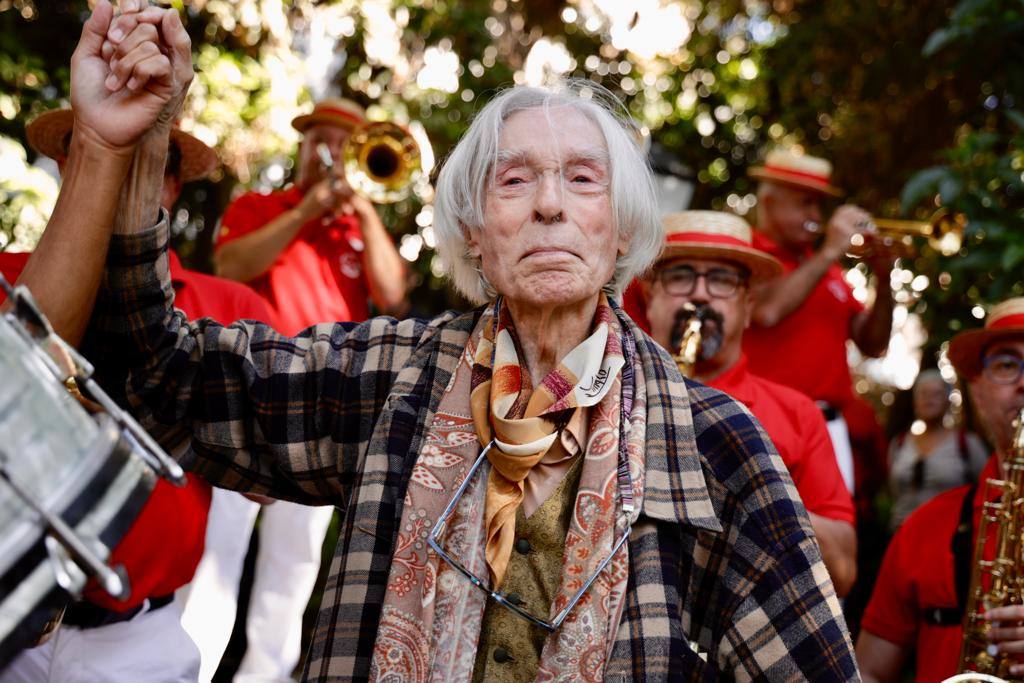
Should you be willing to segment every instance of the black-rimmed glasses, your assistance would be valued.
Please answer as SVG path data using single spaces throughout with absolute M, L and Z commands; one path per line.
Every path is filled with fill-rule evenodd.
M 1014 355 L 1001 353 L 987 356 L 983 359 L 983 372 L 991 381 L 1001 384 L 1016 384 L 1024 373 L 1024 359 Z
M 610 553 L 598 566 L 593 576 L 588 579 L 561 611 L 551 620 L 530 613 L 523 605 L 521 600 L 511 594 L 503 594 L 490 587 L 489 581 L 476 576 L 441 546 L 440 539 L 444 533 L 449 518 L 485 459 L 488 452 L 494 445 L 493 439 L 483 450 L 433 528 L 428 536 L 428 544 L 441 558 L 467 578 L 472 584 L 486 593 L 495 601 L 527 621 L 550 632 L 558 629 L 578 602 L 604 570 L 628 538 L 631 531 L 631 525 L 627 523 L 624 533 L 614 544 Z
M 695 291 L 698 280 L 703 277 L 709 295 L 716 298 L 731 298 L 746 281 L 746 276 L 734 270 L 723 268 L 712 268 L 706 271 L 699 271 L 689 265 L 681 265 L 660 270 L 659 277 L 663 287 L 668 294 L 679 296 L 689 296 Z

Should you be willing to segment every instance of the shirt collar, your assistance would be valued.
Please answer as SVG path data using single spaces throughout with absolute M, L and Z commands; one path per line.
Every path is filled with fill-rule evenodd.
M 752 386 L 749 380 L 750 376 L 747 367 L 747 359 L 745 354 L 741 354 L 738 360 L 730 367 L 707 384 L 712 387 L 730 395 L 749 407 L 754 399 Z

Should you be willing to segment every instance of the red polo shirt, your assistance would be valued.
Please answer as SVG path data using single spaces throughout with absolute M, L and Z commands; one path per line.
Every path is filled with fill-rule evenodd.
M 744 335 L 744 350 L 749 358 L 751 372 L 770 380 L 793 388 L 816 400 L 825 401 L 837 407 L 843 407 L 852 397 L 851 382 L 846 346 L 852 318 L 863 310 L 863 306 L 856 300 L 838 265 L 833 264 L 817 284 L 805 302 L 773 327 L 767 328 L 752 324 Z M 753 246 L 773 255 L 781 261 L 787 273 L 791 272 L 800 264 L 800 258 L 787 251 L 763 234 L 755 231 L 753 235 Z
M 855 520 L 853 504 L 840 473 L 824 419 L 816 405 L 804 395 L 792 389 L 761 378 L 748 371 L 747 358 L 741 357 L 738 362 L 708 384 L 732 396 L 744 404 L 762 424 L 788 469 L 807 510 L 824 517 L 853 524 Z
M 896 533 L 887 550 L 869 603 L 862 619 L 862 629 L 908 650 L 916 647 L 916 681 L 922 683 L 940 681 L 956 674 L 963 632 L 959 625 L 939 626 L 926 622 L 922 615 L 926 608 L 955 608 L 957 603 L 954 579 L 954 559 L 950 543 L 959 521 L 963 500 L 970 487 L 964 486 L 940 494 L 911 514 Z M 983 503 L 984 488 L 981 484 L 989 478 L 997 478 L 997 460 L 993 455 L 979 476 L 973 506 L 975 536 L 970 544 L 973 550 Z M 987 559 L 991 559 L 994 549 L 992 542 L 985 553 Z M 998 498 L 999 491 L 994 489 L 991 499 Z
M 159 480 L 135 521 L 112 553 L 108 563 L 124 565 L 130 579 L 131 595 L 124 601 L 118 601 L 98 588 L 87 589 L 85 596 L 89 601 L 111 610 L 124 611 L 140 604 L 147 598 L 169 595 L 191 581 L 203 553 L 206 524 L 211 495 L 211 485 L 189 473 L 187 485 L 180 488 L 163 479 Z M 169 253 L 172 284 L 175 290 L 175 305 L 192 318 L 210 317 L 225 324 L 241 319 L 272 320 L 267 304 L 250 289 L 238 283 L 184 269 L 174 251 Z M 12 284 L 22 270 L 30 254 L 0 254 L 0 270 Z
M 248 284 L 269 302 L 282 334 L 295 335 L 307 327 L 321 322 L 348 321 L 363 321 L 369 316 L 368 289 L 363 271 L 361 253 L 364 247 L 358 218 L 351 216 L 328 216 L 306 223 L 295 238 L 280 254 L 268 270 Z M 235 200 L 225 211 L 218 239 L 218 248 L 232 241 L 257 230 L 301 202 L 304 193 L 293 186 L 288 189 L 267 194 L 247 193 Z

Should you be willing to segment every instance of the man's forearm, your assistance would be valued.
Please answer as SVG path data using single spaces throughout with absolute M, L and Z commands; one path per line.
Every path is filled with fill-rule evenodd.
M 279 255 L 295 238 L 305 223 L 311 219 L 296 208 L 286 211 L 257 230 L 230 242 L 217 250 L 215 256 L 215 266 L 217 274 L 222 277 L 241 282 L 247 282 L 265 273 L 275 261 Z
M 756 293 L 756 302 L 753 318 L 758 325 L 769 327 L 774 326 L 802 305 L 834 262 L 830 256 L 818 250 L 791 272 L 760 288 Z
M 114 224 L 114 234 L 129 235 L 153 226 L 159 219 L 160 205 L 170 129 L 163 125 L 159 124 L 142 138 L 137 148 L 120 194 Z
M 405 266 L 402 259 L 375 210 L 371 209 L 368 213 L 359 215 L 364 243 L 363 265 L 372 300 L 377 308 L 386 313 L 395 313 L 405 300 L 406 290 Z
M 132 150 L 114 150 L 97 139 L 87 130 L 76 128 L 71 139 L 68 160 L 56 205 L 40 241 L 18 280 L 29 288 L 57 333 L 71 344 L 78 344 L 87 327 L 102 275 L 119 193 L 132 162 Z
M 815 532 L 824 563 L 829 572 L 838 596 L 843 597 L 851 590 L 856 578 L 856 534 L 853 526 L 845 522 L 831 519 L 809 512 L 812 526 Z
M 892 291 L 888 273 L 883 277 L 877 279 L 875 300 L 870 310 L 864 312 L 855 317 L 851 322 L 851 337 L 861 352 L 870 357 L 878 357 L 886 352 L 891 335 L 894 303 Z

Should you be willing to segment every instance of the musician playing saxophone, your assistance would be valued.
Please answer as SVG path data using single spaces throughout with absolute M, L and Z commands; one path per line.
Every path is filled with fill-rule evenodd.
M 948 355 L 960 377 L 967 383 L 979 423 L 995 451 L 976 483 L 941 494 L 914 512 L 897 532 L 888 549 L 857 642 L 857 657 L 865 681 L 898 681 L 907 656 L 916 648 L 916 681 L 932 683 L 956 675 L 963 634 L 963 616 L 974 559 L 974 544 L 986 491 L 983 483 L 988 479 L 1003 479 L 1003 460 L 1010 456 L 1014 422 L 1024 405 L 1024 298 L 1013 298 L 991 309 L 984 329 L 960 333 L 951 342 Z M 989 636 L 1000 653 L 1014 653 L 1022 659 L 1009 673 L 1016 678 L 1024 677 L 1024 606 L 993 608 L 986 613 L 993 625 Z M 1000 498 L 1000 489 L 988 489 L 988 501 Z M 983 559 L 992 560 L 995 544 L 988 544 Z
M 751 247 L 751 228 L 742 218 L 721 212 L 689 211 L 665 216 L 666 243 L 653 272 L 627 295 L 625 306 L 632 317 L 674 355 L 678 353 L 682 332 L 693 320 L 684 307 L 702 320 L 699 349 L 693 367 L 693 378 L 735 396 L 760 420 L 790 472 L 808 512 L 826 564 L 838 594 L 844 596 L 854 582 L 856 544 L 852 501 L 841 477 L 823 417 L 812 401 L 803 394 L 750 373 L 741 347 L 744 331 L 749 323 L 752 309 L 751 286 L 777 276 L 782 268 L 776 259 Z

